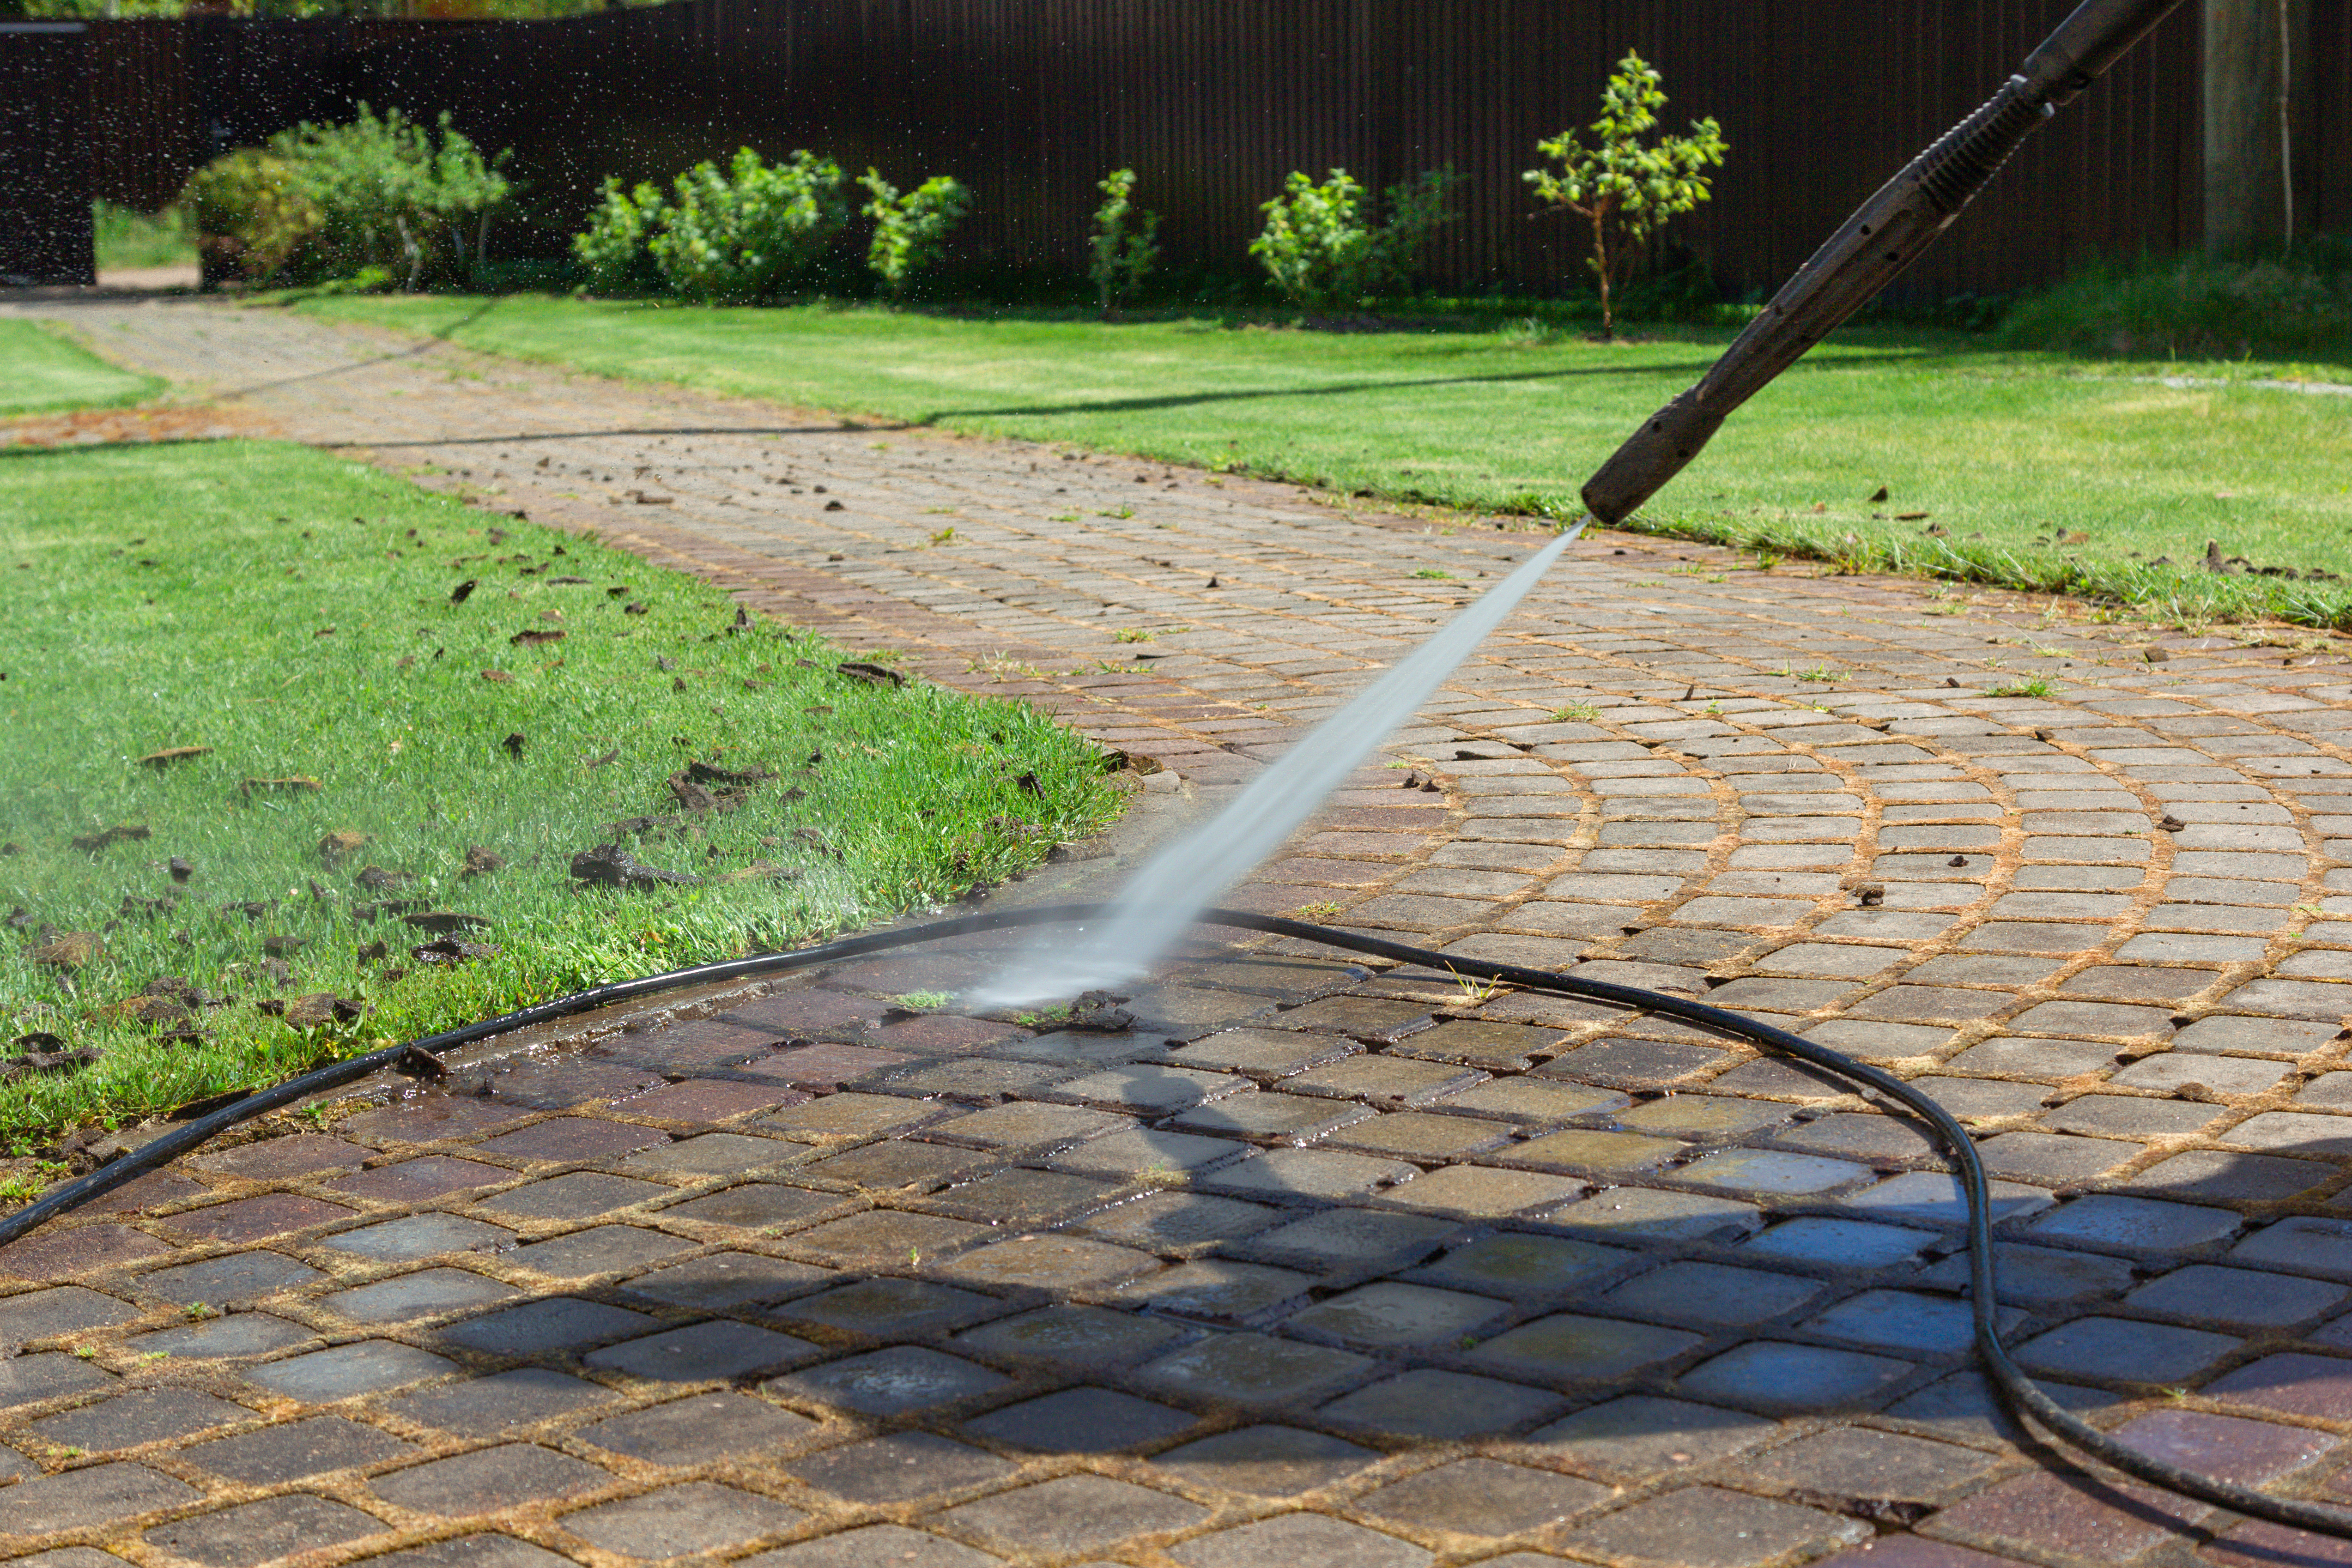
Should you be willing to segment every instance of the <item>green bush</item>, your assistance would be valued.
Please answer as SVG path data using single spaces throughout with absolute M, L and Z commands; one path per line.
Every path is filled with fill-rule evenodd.
M 847 223 L 849 213 L 842 170 L 833 162 L 799 150 L 786 162 L 767 165 L 752 149 L 742 148 L 724 173 L 707 161 L 675 178 L 676 200 L 655 215 L 658 226 L 646 242 L 655 266 L 666 285 L 684 298 L 707 302 L 740 303 L 773 297 L 791 277 L 814 264 Z
M 195 172 L 183 193 L 182 204 L 193 214 L 202 253 L 224 271 L 236 271 L 253 283 L 276 277 L 310 241 L 322 222 L 320 209 L 306 192 L 296 167 L 288 160 L 259 150 L 243 149 L 220 157 Z
M 2217 263 L 2197 256 L 2146 260 L 2131 269 L 2094 265 L 2014 306 L 1997 335 L 2006 346 L 2126 358 L 2232 358 L 2248 356 L 2340 360 L 2352 358 L 2352 243 L 2336 239 L 2315 242 L 2284 262 Z
M 446 110 L 438 119 L 438 135 L 394 110 L 380 118 L 363 102 L 354 121 L 341 126 L 302 124 L 272 139 L 271 150 L 295 168 L 300 187 L 321 214 L 315 242 L 324 277 L 351 278 L 370 266 L 384 267 L 413 293 L 427 274 L 461 279 L 487 255 L 489 222 L 512 189 L 499 169 L 508 153 L 486 161 L 471 141 L 452 128 Z
M 498 169 L 508 154 L 488 160 L 442 114 L 437 133 L 393 110 L 380 118 L 363 102 L 350 125 L 322 126 L 307 122 L 272 138 L 267 151 L 246 148 L 215 160 L 193 176 L 184 200 L 194 214 L 201 246 L 253 282 L 377 278 L 414 291 L 428 276 L 463 279 L 486 257 L 489 221 L 509 194 L 510 185 Z
M 1288 174 L 1284 193 L 1262 205 L 1266 227 L 1249 247 L 1278 289 L 1295 303 L 1309 308 L 1354 308 L 1375 295 L 1404 285 L 1435 228 L 1453 220 L 1444 204 L 1459 178 L 1450 170 L 1432 171 L 1390 188 L 1384 195 L 1389 214 L 1386 223 L 1373 223 L 1363 186 L 1342 169 L 1333 168 L 1326 183 L 1318 185 L 1301 172 Z
M 819 260 L 849 221 L 844 173 L 835 162 L 798 150 L 786 161 L 769 165 L 751 148 L 741 148 L 724 172 L 708 160 L 673 179 L 674 198 L 647 183 L 624 192 L 617 179 L 607 178 L 587 228 L 573 237 L 572 249 L 595 293 L 616 294 L 666 290 L 705 303 L 742 303 L 773 298 Z
M 617 177 L 607 177 L 602 184 L 600 204 L 591 216 L 587 228 L 573 237 L 571 248 L 586 273 L 587 285 L 595 294 L 614 295 L 649 291 L 657 287 L 661 278 L 648 246 L 667 206 L 658 187 L 641 182 L 631 191 L 624 190 Z
M 1132 169 L 1119 169 L 1108 175 L 1097 187 L 1107 198 L 1095 215 L 1089 247 L 1089 275 L 1097 288 L 1101 311 L 1107 319 L 1124 299 L 1132 294 L 1155 264 L 1160 253 L 1156 239 L 1160 219 L 1157 214 L 1133 206 L 1131 199 L 1136 178 Z
M 867 262 L 893 299 L 903 298 L 913 274 L 932 265 L 943 251 L 947 233 L 970 210 L 969 190 L 950 176 L 935 176 L 903 194 L 870 167 L 859 183 L 872 197 L 863 211 L 877 225 Z

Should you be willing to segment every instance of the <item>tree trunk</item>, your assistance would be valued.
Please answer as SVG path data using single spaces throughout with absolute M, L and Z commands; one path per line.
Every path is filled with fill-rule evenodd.
M 2312 68 L 2309 0 L 2204 0 L 2203 135 L 2204 248 L 2214 258 L 2236 258 L 2279 250 L 2292 230 L 2308 235 L 2317 185 L 2312 120 Z

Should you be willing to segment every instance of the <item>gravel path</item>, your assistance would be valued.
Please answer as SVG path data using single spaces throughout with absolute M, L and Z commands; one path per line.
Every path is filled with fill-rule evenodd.
M 741 1558 L 765 1568 L 1114 1563 L 1147 1568 L 1620 1564 L 2347 1563 L 2352 1552 L 2051 1469 L 1991 1410 L 1968 1360 L 1951 1184 L 1915 1128 L 1788 1067 L 1656 1019 L 1349 967 L 1318 949 L 1201 947 L 1129 1004 L 1129 1028 L 1050 1030 L 888 1011 L 884 998 L 972 984 L 994 960 L 976 943 L 612 1019 L 467 1061 L 450 1085 L 198 1158 L 1 1254 L 0 1462 L 1 1545 L 51 1568 L 378 1560 L 433 1568 Z M 2300 1494 L 2334 1496 L 2352 1424 L 2352 668 L 2340 640 L 2166 636 L 2018 595 L 1939 596 L 1906 580 L 1747 570 L 1727 552 L 1605 534 L 1587 540 L 1389 749 L 1235 899 L 1471 953 L 1706 996 L 1920 1080 L 1976 1128 L 2005 1214 L 2013 1342 L 2068 1401 L 2152 1451 Z M 171 376 L 227 429 L 345 446 L 492 506 L 598 535 L 950 685 L 1040 702 L 1107 743 L 1161 758 L 1205 810 L 1530 547 L 1491 523 L 1351 514 L 1345 498 L 1027 444 L 979 443 L 575 376 L 267 312 L 105 301 L 16 307 L 65 315 L 111 357 Z M 2038 676 L 2054 695 L 1987 695 Z

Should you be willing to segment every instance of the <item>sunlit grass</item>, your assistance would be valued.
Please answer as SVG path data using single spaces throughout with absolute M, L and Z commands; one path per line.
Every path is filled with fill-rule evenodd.
M 1027 706 L 840 675 L 841 649 L 738 614 L 722 592 L 572 535 L 473 510 L 361 465 L 290 444 L 238 442 L 0 454 L 0 1041 L 37 1030 L 107 1051 L 96 1065 L 0 1083 L 0 1130 L 22 1136 L 89 1116 L 130 1116 L 280 1077 L 331 1055 L 460 1023 L 609 979 L 781 946 L 954 898 L 1037 864 L 1054 845 L 1097 831 L 1117 810 L 1094 747 Z M 198 1010 L 205 1040 L 179 1045 L 100 1011 L 168 975 L 236 1001 Z M 637 893 L 574 886 L 570 857 L 605 841 L 700 883 Z M 438 969 L 408 952 L 433 938 L 385 904 L 480 916 L 496 956 Z M 776 772 L 731 810 L 685 814 L 668 779 L 690 762 Z M 355 1023 L 298 1030 L 253 1005 L 327 991 L 367 1004 Z M 36 961 L 43 933 L 96 933 L 105 956 L 73 971 Z M 70 841 L 120 825 L 146 831 L 91 851 Z M 607 825 L 644 815 L 675 820 L 638 833 Z M 504 868 L 466 874 L 477 846 Z M 201 747 L 183 760 L 142 764 L 152 752 Z M 359 841 L 341 854 L 320 846 L 333 833 Z
M 0 319 L 0 416 L 37 413 L 69 408 L 118 406 L 142 401 L 162 391 L 161 381 L 119 368 L 101 360 L 40 321 Z

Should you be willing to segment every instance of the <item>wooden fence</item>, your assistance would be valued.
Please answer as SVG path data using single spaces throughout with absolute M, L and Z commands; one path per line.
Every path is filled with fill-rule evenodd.
M 1138 169 L 1139 200 L 1162 213 L 1169 263 L 1241 273 L 1262 203 L 1292 170 L 1344 166 L 1374 186 L 1445 164 L 1462 172 L 1461 215 L 1428 258 L 1432 279 L 1456 289 L 1551 288 L 1583 277 L 1580 237 L 1559 217 L 1537 215 L 1521 180 L 1538 138 L 1591 120 L 1611 63 L 1633 47 L 1665 73 L 1669 124 L 1711 113 L 1732 147 L 1711 203 L 1675 229 L 1732 289 L 1775 286 L 1876 183 L 2000 84 L 2072 0 L 713 0 L 538 24 L 124 22 L 92 26 L 94 120 L 100 193 L 147 205 L 166 199 L 201 155 L 362 99 L 428 116 L 445 108 L 485 146 L 514 148 L 530 245 L 550 251 L 579 220 L 604 174 L 658 178 L 744 143 L 773 155 L 804 145 L 901 182 L 949 172 L 973 186 L 979 201 L 960 242 L 963 261 L 1010 268 L 1078 268 L 1097 180 L 1118 165 Z M 2198 16 L 2189 5 L 2033 141 L 1904 284 L 1913 298 L 2000 292 L 2050 278 L 2083 257 L 2193 247 L 2201 227 Z M 2352 0 L 2313 0 L 2316 138 L 2297 155 L 2322 172 L 2305 227 L 2352 228 Z

